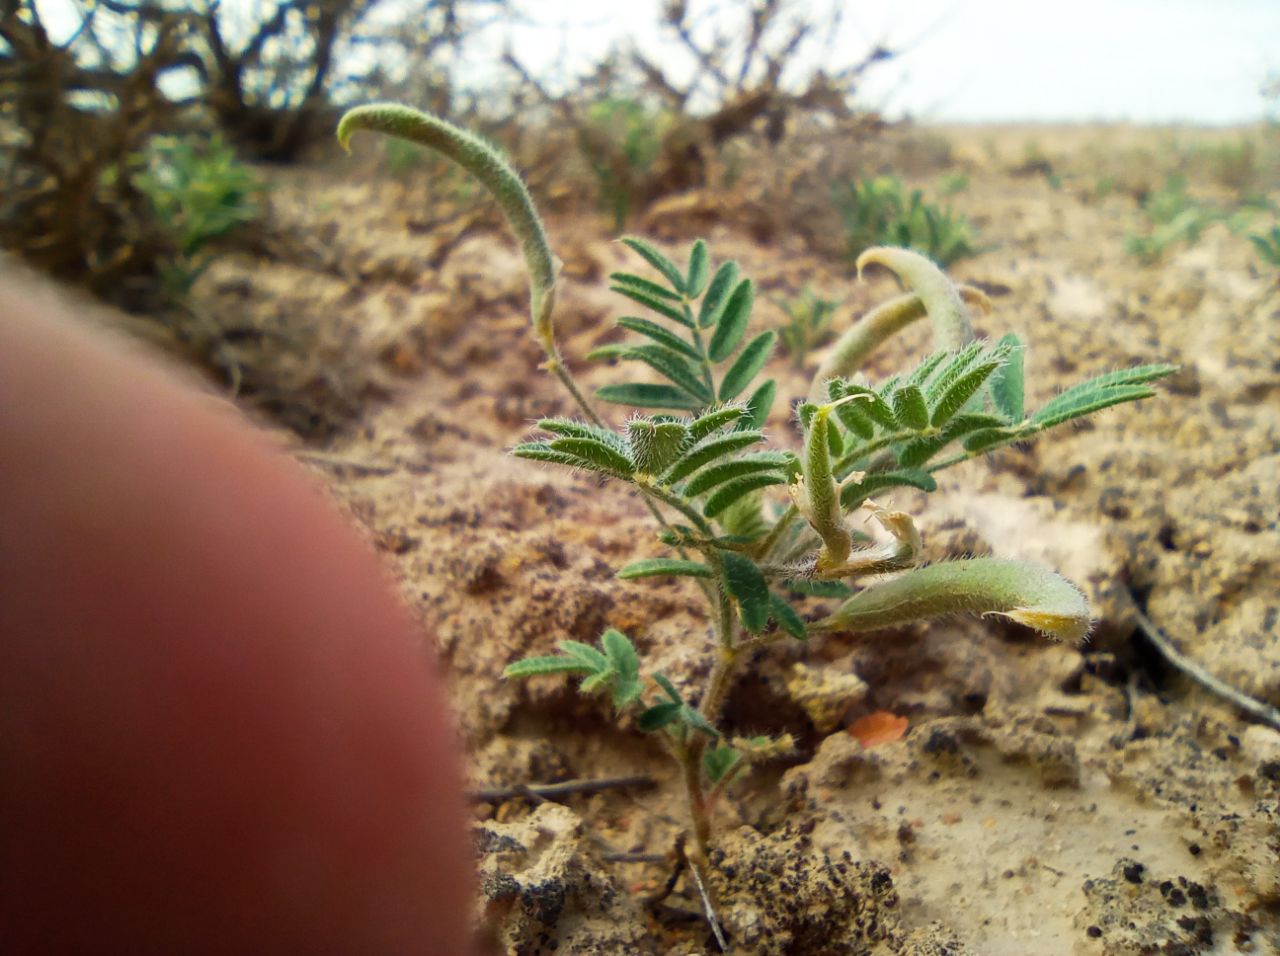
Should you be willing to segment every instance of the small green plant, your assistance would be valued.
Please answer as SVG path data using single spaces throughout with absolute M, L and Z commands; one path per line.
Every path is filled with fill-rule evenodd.
M 616 320 L 634 339 L 596 350 L 592 358 L 645 366 L 658 380 L 611 383 L 597 390 L 596 399 L 633 409 L 622 428 L 609 427 L 569 374 L 557 348 L 553 324 L 555 267 L 541 223 L 519 178 L 484 142 L 434 117 L 396 105 L 372 105 L 347 112 L 337 132 L 344 147 L 357 129 L 381 131 L 428 145 L 460 163 L 492 191 L 520 240 L 530 272 L 532 326 L 552 374 L 565 386 L 582 416 L 538 421 L 540 435 L 511 449 L 517 457 L 588 472 L 629 485 L 651 509 L 665 553 L 628 564 L 616 573 L 624 580 L 657 577 L 688 578 L 706 597 L 711 669 L 701 687 L 685 686 L 647 667 L 630 637 L 610 627 L 595 645 L 564 639 L 557 652 L 510 663 L 508 678 L 574 674 L 584 693 L 606 694 L 615 712 L 664 742 L 680 771 L 693 843 L 687 858 L 703 884 L 716 796 L 749 766 L 787 741 L 731 738 L 722 727 L 721 710 L 741 667 L 763 646 L 828 633 L 866 631 L 953 613 L 999 614 L 1056 638 L 1078 642 L 1089 632 L 1090 616 L 1081 592 L 1050 569 L 994 557 L 918 565 L 922 541 L 909 515 L 878 506 L 871 496 L 900 485 L 934 491 L 937 472 L 1110 406 L 1147 398 L 1172 366 L 1148 365 L 1112 372 L 1067 389 L 1034 413 L 1023 407 L 1023 345 L 1013 334 L 993 344 L 974 339 L 967 303 L 986 303 L 980 292 L 956 287 L 932 261 L 908 249 L 874 248 L 861 253 L 856 267 L 888 267 L 912 290 L 869 312 L 841 336 L 814 380 L 812 397 L 795 408 L 796 447 L 767 447 L 763 429 L 777 394 L 775 381 L 761 378 L 778 336 L 773 330 L 750 331 L 755 285 L 733 261 L 716 264 L 700 239 L 679 265 L 641 238 L 623 239 L 647 270 L 612 274 L 612 289 L 647 313 Z M 905 373 L 874 383 L 856 372 L 868 354 L 903 327 L 927 316 L 933 325 L 936 352 Z M 853 515 L 866 511 L 882 530 L 873 541 L 854 530 Z M 829 613 L 816 612 L 806 603 L 813 594 L 840 601 Z
M 260 214 L 257 198 L 264 187 L 252 170 L 236 158 L 234 150 L 217 136 L 202 144 L 183 138 L 160 136 L 153 138 L 137 161 L 142 168 L 132 176 L 135 187 L 148 197 L 161 223 L 174 242 L 177 253 L 160 267 L 161 279 L 169 296 L 182 300 L 213 259 L 209 244 L 233 230 L 256 220 Z
M 661 136 L 669 121 L 660 111 L 635 98 L 620 96 L 609 96 L 591 104 L 580 137 L 581 146 L 596 178 L 598 199 L 600 207 L 612 215 L 615 228 L 621 230 L 633 210 L 637 181 L 648 173 L 661 152 Z
M 1280 225 L 1272 227 L 1269 232 L 1251 234 L 1249 238 L 1257 250 L 1260 258 L 1266 264 L 1280 270 Z
M 896 176 L 879 176 L 837 183 L 833 188 L 833 198 L 844 222 L 846 246 L 850 259 L 856 259 L 864 250 L 877 246 L 899 246 L 913 249 L 945 266 L 978 253 L 974 232 L 966 217 L 925 201 L 921 190 L 908 191 Z
M 835 309 L 839 303 L 835 300 L 825 299 L 815 294 L 807 283 L 798 295 L 790 298 L 774 299 L 775 303 L 787 317 L 786 322 L 778 326 L 777 330 L 782 346 L 797 369 L 802 368 L 810 352 L 814 349 L 826 344 L 834 335 L 832 324 Z

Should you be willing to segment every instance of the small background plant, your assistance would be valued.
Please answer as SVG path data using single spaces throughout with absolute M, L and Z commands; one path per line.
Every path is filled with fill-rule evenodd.
M 840 302 L 817 295 L 807 283 L 796 297 L 774 299 L 774 303 L 786 316 L 786 321 L 777 327 L 780 343 L 797 369 L 803 367 L 812 351 L 825 345 L 835 336 L 832 324 L 835 311 Z
M 150 200 L 156 216 L 177 247 L 173 256 L 159 267 L 165 292 L 176 301 L 184 300 L 194 284 L 215 258 L 214 242 L 238 228 L 255 222 L 261 214 L 259 200 L 264 185 L 249 167 L 238 160 L 232 147 L 216 135 L 204 143 L 192 138 L 155 137 L 134 161 L 142 168 L 133 177 L 134 186 Z
M 977 254 L 976 239 L 972 228 L 966 217 L 951 210 L 925 201 L 923 191 L 918 189 L 908 191 L 900 179 L 894 176 L 879 176 L 836 183 L 832 188 L 834 201 L 843 221 L 847 254 L 853 260 L 868 248 L 884 245 L 900 246 L 914 249 L 944 266 Z

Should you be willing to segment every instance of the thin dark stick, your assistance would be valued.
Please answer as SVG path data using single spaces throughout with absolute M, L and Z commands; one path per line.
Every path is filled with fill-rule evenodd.
M 646 788 L 654 785 L 654 780 L 646 774 L 612 778 L 571 780 L 552 784 L 533 784 L 469 792 L 467 796 L 470 803 L 495 803 L 523 796 L 544 799 L 554 799 L 570 795 L 595 793 L 621 789 Z
M 640 863 L 647 864 L 664 863 L 668 861 L 670 855 L 662 854 L 635 852 L 618 852 L 614 853 L 607 853 L 602 856 L 602 861 L 610 863 Z
M 1253 698 L 1227 684 L 1184 655 L 1156 626 L 1140 609 L 1135 608 L 1140 629 L 1169 664 L 1205 689 L 1219 696 L 1250 716 L 1280 730 L 1280 710 Z

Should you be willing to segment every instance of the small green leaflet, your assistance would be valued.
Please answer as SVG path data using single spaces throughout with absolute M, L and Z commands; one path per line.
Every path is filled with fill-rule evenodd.
M 676 293 L 682 294 L 686 293 L 685 279 L 679 269 L 653 245 L 642 239 L 632 236 L 621 238 L 621 242 L 639 254 L 652 266 L 663 275 Z
M 695 561 L 664 558 L 638 560 L 625 566 L 618 571 L 616 576 L 621 579 L 633 579 L 657 576 L 680 576 L 710 578 L 713 573 L 709 566 Z
M 725 569 L 726 586 L 730 594 L 737 600 L 742 624 L 749 633 L 758 634 L 763 631 L 769 619 L 770 601 L 770 592 L 763 574 L 751 559 L 735 552 L 726 551 L 721 553 Z
M 776 340 L 776 333 L 771 330 L 761 333 L 751 340 L 739 355 L 722 379 L 719 391 L 719 399 L 724 402 L 735 398 L 761 370 L 769 358 Z
M 737 347 L 746 331 L 754 298 L 754 286 L 750 279 L 743 279 L 738 283 L 726 304 L 715 326 L 708 348 L 708 357 L 715 362 L 721 362 L 727 359 Z

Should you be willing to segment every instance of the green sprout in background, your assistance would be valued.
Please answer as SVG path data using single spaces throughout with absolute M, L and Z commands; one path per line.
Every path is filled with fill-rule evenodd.
M 257 220 L 260 215 L 258 199 L 265 187 L 249 167 L 237 159 L 233 148 L 217 136 L 201 144 L 189 138 L 157 136 L 150 141 L 145 151 L 135 159 L 141 168 L 133 176 L 133 184 L 150 200 L 159 221 L 176 246 L 176 254 L 161 266 L 161 279 L 167 293 L 178 300 L 184 299 L 215 257 L 210 244 L 234 230 Z
M 542 419 L 538 436 L 511 449 L 515 456 L 588 472 L 631 486 L 653 513 L 666 555 L 630 563 L 617 571 L 619 578 L 688 577 L 706 598 L 711 670 L 701 687 L 683 686 L 646 666 L 630 636 L 610 627 L 595 645 L 563 640 L 555 653 L 512 662 L 507 677 L 573 674 L 583 692 L 607 695 L 616 714 L 662 740 L 679 769 L 693 842 L 686 856 L 700 885 L 707 870 L 715 797 L 782 741 L 732 739 L 722 727 L 722 707 L 743 665 L 761 647 L 817 635 L 873 630 L 955 613 L 1004 616 L 1057 639 L 1080 642 L 1091 628 L 1088 607 L 1078 588 L 1048 568 L 997 558 L 954 560 L 919 567 L 921 540 L 910 515 L 878 506 L 872 496 L 901 485 L 934 491 L 937 472 L 1103 409 L 1155 395 L 1152 383 L 1174 370 L 1165 364 L 1114 371 L 1069 388 L 1035 411 L 1023 408 L 1023 343 L 1012 333 L 994 344 L 975 339 L 968 307 L 988 305 L 980 292 L 955 285 L 928 257 L 907 249 L 876 247 L 860 253 L 858 271 L 877 265 L 896 274 L 908 291 L 868 313 L 836 341 L 794 416 L 798 450 L 768 446 L 763 428 L 777 396 L 776 382 L 762 376 L 778 339 L 775 330 L 750 331 L 756 286 L 733 261 L 715 263 L 705 242 L 697 240 L 679 264 L 639 237 L 623 240 L 645 268 L 611 275 L 613 290 L 646 313 L 616 320 L 634 338 L 592 352 L 592 358 L 643 365 L 658 381 L 621 382 L 598 389 L 595 399 L 630 409 L 622 429 L 609 427 L 563 365 L 554 334 L 555 268 L 542 225 L 521 181 L 489 145 L 442 120 L 400 105 L 376 104 L 348 111 L 337 130 L 344 147 L 356 130 L 374 130 L 420 142 L 454 159 L 491 190 L 519 238 L 530 270 L 532 327 L 551 371 L 570 393 L 582 417 Z M 905 326 L 928 317 L 936 351 L 910 370 L 873 383 L 859 371 L 869 353 Z M 838 607 L 816 617 L 804 604 L 810 593 L 838 597 Z M 882 532 L 871 540 L 854 531 L 854 519 L 865 512 Z
M 810 353 L 815 349 L 827 344 L 834 335 L 832 323 L 838 301 L 819 297 L 807 283 L 799 294 L 793 297 L 773 300 L 786 316 L 786 321 L 777 327 L 778 336 L 785 352 L 790 356 L 794 366 L 798 369 L 803 367 Z
M 838 183 L 833 186 L 833 199 L 844 223 L 846 246 L 850 258 L 854 259 L 867 249 L 877 246 L 900 246 L 914 249 L 945 267 L 979 253 L 974 232 L 966 217 L 951 210 L 925 201 L 921 189 L 909 191 L 896 176 L 877 176 Z

